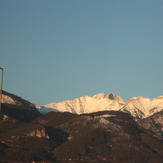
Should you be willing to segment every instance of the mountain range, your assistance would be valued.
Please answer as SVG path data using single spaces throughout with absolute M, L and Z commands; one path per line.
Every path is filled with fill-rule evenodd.
M 115 94 L 111 93 L 108 94 L 100 93 L 98 94 L 97 94 L 92 97 L 87 96 L 83 96 L 79 98 L 74 99 L 61 102 L 57 103 L 52 103 L 40 108 L 39 111 L 42 113 L 46 113 L 50 111 L 54 111 L 67 112 L 74 113 L 78 114 L 91 113 L 99 111 L 106 111 L 104 110 L 112 111 L 110 110 L 127 112 L 129 113 L 136 118 L 142 118 L 140 119 L 146 118 L 162 110 L 163 108 L 163 96 L 160 96 L 156 98 L 152 99 L 144 97 L 137 97 L 131 98 L 128 102 L 124 102 L 124 100 L 119 96 Z
M 141 163 L 163 163 L 163 98 L 162 96 L 152 99 L 141 97 L 136 97 L 131 99 L 127 102 L 124 102 L 120 96 L 110 93 L 106 96 L 103 92 L 92 97 L 85 96 L 72 100 L 65 101 L 58 103 L 52 103 L 38 110 L 39 106 L 10 93 L 3 91 L 1 112 L 0 117 L 0 162 L 5 163 L 31 163 L 35 162 L 40 163 L 65 162 L 76 163 L 80 162 L 87 163 L 91 162 L 128 163 L 138 162 Z

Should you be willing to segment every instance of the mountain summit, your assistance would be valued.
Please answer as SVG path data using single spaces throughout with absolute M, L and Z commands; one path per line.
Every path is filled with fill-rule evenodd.
M 44 107 L 42 107 L 39 111 L 44 114 L 51 111 L 64 112 L 68 112 L 78 114 L 91 113 L 99 111 L 113 111 L 111 110 L 117 111 L 121 111 L 129 113 L 134 117 L 138 119 L 141 119 L 146 118 L 154 114 L 163 110 L 163 96 L 160 96 L 156 98 L 152 99 L 144 97 L 135 97 L 131 98 L 128 102 L 124 102 L 124 100 L 119 96 L 115 94 L 111 93 L 107 94 L 103 93 L 98 93 L 100 94 L 97 94 L 92 97 L 87 96 L 83 96 L 79 98 L 74 99 L 61 102 L 57 103 L 56 102 L 52 103 L 49 104 Z
M 159 96 L 159 97 L 153 99 L 142 97 L 135 97 L 130 99 L 124 106 L 121 110 L 123 111 L 127 111 L 128 112 L 133 116 L 137 118 L 146 118 L 154 114 L 154 113 L 161 112 L 159 111 L 163 110 L 163 96 Z
M 106 110 L 120 110 L 123 106 L 125 103 L 121 97 L 117 95 L 110 93 L 108 94 L 101 93 L 97 94 L 92 97 L 86 96 L 82 96 L 82 97 L 71 100 L 63 101 L 64 102 L 54 103 L 56 102 L 46 105 L 45 108 L 40 110 L 42 112 L 46 111 L 46 107 L 47 108 L 55 109 L 55 111 L 68 112 L 74 113 L 78 114 L 89 113 Z

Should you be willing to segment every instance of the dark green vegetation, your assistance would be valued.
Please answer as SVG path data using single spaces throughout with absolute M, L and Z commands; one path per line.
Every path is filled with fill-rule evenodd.
M 140 124 L 136 123 L 130 115 L 122 112 L 110 111 L 106 111 L 89 114 L 79 115 L 68 113 L 51 112 L 45 115 L 40 115 L 34 107 L 24 107 L 19 105 L 11 106 L 7 104 L 2 104 L 2 114 L 0 114 L 0 162 L 14 162 L 19 163 L 24 162 L 29 163 L 33 161 L 38 162 L 69 162 L 76 163 L 81 162 L 85 163 L 90 162 L 125 163 L 163 163 L 163 142 L 152 135 L 153 131 L 144 129 Z

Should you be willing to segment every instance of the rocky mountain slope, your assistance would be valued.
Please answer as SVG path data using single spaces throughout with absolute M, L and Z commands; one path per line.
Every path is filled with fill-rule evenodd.
M 150 131 L 151 132 L 150 134 L 160 139 L 161 140 L 163 140 L 163 110 L 161 111 L 156 113 L 151 116 L 147 117 L 149 118 L 140 119 L 137 121 L 139 124 L 140 125 L 144 128 Z
M 142 97 L 136 97 L 132 98 L 127 102 L 125 103 L 123 99 L 120 96 L 110 93 L 107 95 L 103 93 L 99 93 L 101 94 L 94 95 L 93 97 L 84 96 L 73 100 L 69 100 L 58 103 L 52 103 L 39 110 L 40 111 L 45 114 L 45 113 L 53 111 L 57 112 L 58 111 L 63 112 L 67 111 L 68 112 L 79 114 L 86 113 L 90 113 L 100 111 L 107 111 L 105 110 L 112 111 L 110 110 L 118 111 L 122 111 L 131 114 L 135 119 L 138 123 L 147 129 L 151 128 L 150 129 L 157 138 L 162 139 L 163 137 L 163 119 L 161 115 L 162 115 L 163 107 L 163 96 L 159 96 L 159 97 L 153 99 Z M 158 121 L 159 118 L 159 123 Z
M 81 162 L 98 162 L 121 163 L 131 163 L 135 162 L 144 163 L 163 163 L 163 139 L 162 135 L 163 123 L 163 112 L 160 111 L 146 118 L 134 118 L 131 114 L 120 111 L 105 111 L 83 114 L 74 114 L 67 112 L 49 112 L 48 114 L 42 115 L 38 112 L 34 105 L 27 101 L 17 96 L 4 92 L 3 93 L 2 113 L 0 113 L 0 162 L 9 162 L 21 163 L 44 162 L 48 163 L 55 162 L 72 162 L 76 163 Z M 123 100 L 118 96 L 111 94 L 100 96 L 103 94 L 92 97 L 92 100 L 98 101 L 100 106 L 100 101 L 106 102 L 106 99 L 113 104 L 117 103 L 124 106 L 128 103 L 123 104 Z M 105 104 L 101 103 L 101 105 L 105 106 Z
M 23 162 L 31 162 L 33 161 L 38 162 L 45 161 L 46 163 L 51 162 L 92 162 L 129 163 L 137 162 L 142 163 L 147 162 L 151 163 L 155 162 L 160 163 L 163 161 L 163 144 L 139 126 L 130 115 L 122 112 L 114 111 L 106 111 L 104 112 L 100 112 L 89 114 L 80 115 L 68 113 L 52 112 L 38 118 L 31 122 L 27 122 L 25 123 L 4 115 L 6 114 L 1 115 L 0 122 L 1 135 L 0 136 L 0 160 L 4 162 L 14 161 L 18 163 Z
M 2 112 L 16 119 L 26 122 L 32 121 L 32 120 L 41 115 L 37 108 L 36 109 L 35 105 L 30 102 L 15 95 L 7 92 L 3 91 L 2 98 Z

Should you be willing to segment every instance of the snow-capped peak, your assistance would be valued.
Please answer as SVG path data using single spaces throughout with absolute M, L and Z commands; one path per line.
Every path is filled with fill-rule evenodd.
M 122 108 L 125 102 L 123 100 L 120 96 L 110 93 L 106 95 L 105 93 L 101 93 L 97 94 L 92 97 L 87 96 L 83 96 L 79 98 L 77 98 L 73 100 L 69 100 L 57 103 L 55 103 L 55 102 L 45 106 L 46 108 L 50 108 L 63 112 L 68 112 L 80 114 L 87 113 L 95 112 L 99 111 L 108 110 L 118 110 Z M 39 110 L 42 111 L 44 110 Z
M 87 96 L 83 96 L 79 98 L 74 99 L 61 102 L 57 103 L 56 102 L 46 105 L 43 109 L 39 109 L 40 112 L 45 113 L 48 111 L 53 111 L 51 110 L 65 112 L 69 112 L 78 114 L 89 113 L 100 111 L 109 110 L 121 111 L 129 113 L 133 116 L 137 118 L 145 118 L 152 115 L 157 112 L 161 111 L 163 108 L 163 96 L 160 96 L 156 98 L 152 99 L 144 97 L 138 96 L 140 97 L 135 97 L 131 98 L 128 102 L 125 103 L 121 97 L 115 94 L 111 93 L 107 94 L 103 93 L 98 93 L 100 94 L 97 94 L 92 97 Z
M 138 96 L 140 97 L 135 97 L 130 99 L 124 106 L 121 110 L 124 111 L 130 112 L 134 117 L 141 118 L 145 118 L 150 116 L 157 112 L 161 111 L 163 108 L 163 96 L 160 96 L 156 98 L 152 99 L 144 97 Z
M 104 93 L 100 93 L 95 95 L 91 98 L 98 100 L 106 98 L 107 95 Z
M 29 110 L 33 109 L 34 111 L 36 108 L 42 113 L 46 113 L 51 111 L 68 112 L 74 113 L 78 114 L 89 113 L 100 111 L 110 110 L 121 111 L 129 113 L 133 116 L 139 119 L 139 118 L 143 119 L 163 110 L 163 96 L 159 96 L 155 98 L 152 99 L 144 97 L 138 96 L 140 97 L 135 97 L 131 98 L 128 102 L 125 103 L 121 97 L 115 94 L 111 93 L 108 94 L 102 93 L 97 94 L 92 97 L 87 96 L 83 96 L 79 98 L 74 99 L 61 102 L 57 103 L 55 102 L 47 105 L 43 107 L 36 106 L 36 105 L 29 102 L 19 97 L 9 93 L 3 91 L 2 100 L 1 102 L 8 105 L 9 104 L 15 107 L 25 108 L 25 109 Z
M 106 98 L 110 100 L 114 100 L 124 103 L 124 100 L 119 96 L 115 94 L 111 93 L 107 94 L 103 93 L 100 93 L 95 95 L 91 98 L 98 100 Z

